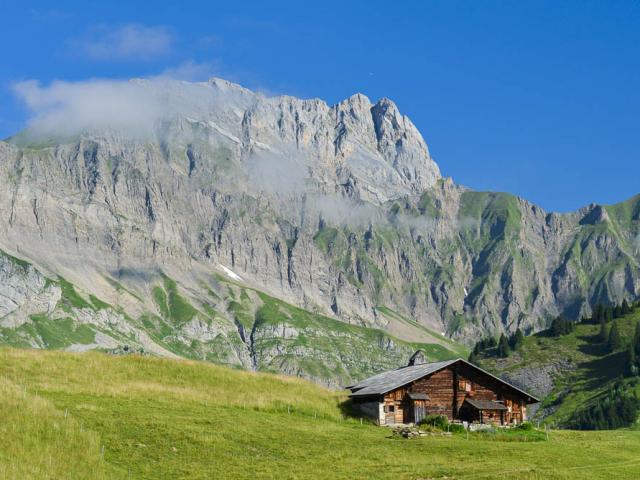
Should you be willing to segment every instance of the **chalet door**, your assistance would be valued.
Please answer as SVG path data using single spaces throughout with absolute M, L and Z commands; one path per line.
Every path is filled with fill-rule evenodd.
M 420 401 L 421 402 L 415 401 L 413 405 L 413 409 L 414 417 L 413 421 L 417 424 L 418 423 L 426 416 L 426 408 L 424 402 Z

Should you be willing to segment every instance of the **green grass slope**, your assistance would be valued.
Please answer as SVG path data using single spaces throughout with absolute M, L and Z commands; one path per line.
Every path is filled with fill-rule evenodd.
M 300 376 L 327 385 L 340 387 L 379 372 L 403 365 L 417 349 L 422 349 L 430 360 L 437 361 L 467 355 L 466 349 L 453 342 L 437 336 L 415 323 L 410 327 L 422 334 L 419 339 L 399 338 L 390 331 L 342 322 L 313 311 L 302 309 L 265 293 L 233 281 L 221 275 L 208 275 L 201 278 L 201 291 L 186 288 L 162 272 L 149 281 L 151 301 L 146 303 L 120 284 L 112 285 L 138 307 L 128 314 L 122 306 L 109 304 L 102 299 L 87 293 L 62 277 L 48 278 L 27 261 L 13 257 L 0 250 L 0 280 L 16 291 L 33 288 L 29 298 L 18 299 L 27 313 L 21 314 L 19 307 L 6 314 L 0 313 L 0 345 L 22 348 L 39 348 L 81 351 L 89 349 L 112 350 L 125 347 L 129 351 L 145 351 L 164 356 L 173 354 L 184 358 L 202 360 L 233 367 Z M 50 309 L 37 299 L 37 295 L 49 297 L 56 308 Z
M 388 429 L 342 416 L 342 395 L 299 379 L 238 371 L 201 362 L 168 360 L 135 356 L 117 357 L 96 353 L 74 354 L 50 351 L 4 349 L 0 349 L 0 478 L 121 479 L 305 478 L 440 478 L 533 479 L 634 478 L 640 470 L 640 431 L 592 432 L 550 431 L 549 441 L 499 441 L 486 436 L 432 436 L 409 440 L 391 438 Z
M 633 336 L 636 324 L 640 321 L 640 308 L 636 308 L 634 312 L 623 317 L 613 320 L 619 326 L 624 345 L 621 349 L 611 352 L 598 337 L 600 325 L 577 323 L 572 333 L 558 337 L 548 337 L 544 332 L 525 338 L 523 346 L 505 359 L 481 357 L 480 364 L 491 371 L 508 378 L 524 378 L 525 384 L 528 371 L 531 376 L 531 381 L 534 385 L 536 372 L 548 371 L 553 379 L 553 387 L 541 404 L 541 413 L 547 416 L 547 421 L 563 424 L 567 423 L 575 412 L 586 407 L 611 389 L 623 374 L 627 357 L 627 346 Z

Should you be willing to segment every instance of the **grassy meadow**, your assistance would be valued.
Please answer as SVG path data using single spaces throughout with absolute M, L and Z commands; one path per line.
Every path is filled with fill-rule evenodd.
M 343 395 L 295 378 L 239 371 L 205 363 L 132 356 L 110 356 L 94 352 L 81 354 L 0 348 L 0 479 L 108 479 L 315 478 L 473 479 L 510 479 L 637 478 L 640 474 L 640 432 L 627 430 L 591 432 L 550 431 L 548 441 L 544 436 L 478 435 L 431 436 L 408 440 L 392 438 L 388 429 L 343 416 Z

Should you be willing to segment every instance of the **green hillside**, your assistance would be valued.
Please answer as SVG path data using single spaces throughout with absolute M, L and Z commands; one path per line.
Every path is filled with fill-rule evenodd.
M 115 299 L 137 307 L 129 313 L 120 306 L 88 293 L 63 277 L 47 276 L 26 260 L 14 257 L 0 250 L 0 282 L 10 299 L 0 306 L 0 345 L 22 348 L 39 348 L 81 351 L 93 349 L 105 351 L 121 350 L 146 352 L 161 356 L 173 356 L 207 361 L 232 367 L 299 376 L 333 387 L 340 387 L 378 372 L 403 365 L 417 349 L 422 349 L 430 360 L 435 361 L 468 355 L 466 348 L 381 306 L 380 316 L 386 319 L 386 330 L 361 323 L 350 324 L 311 310 L 302 309 L 264 292 L 247 286 L 216 273 L 201 275 L 198 279 L 200 290 L 189 289 L 160 270 L 137 293 L 112 279 L 106 279 L 118 293 Z
M 113 356 L 97 353 L 75 354 L 51 351 L 0 349 L 0 479 L 94 479 L 329 478 L 501 478 L 514 479 L 633 478 L 640 469 L 640 431 L 585 432 L 551 431 L 547 441 L 544 436 L 507 436 L 430 436 L 409 440 L 390 438 L 390 430 L 344 416 L 343 395 L 296 378 L 245 372 L 195 361 L 179 361 L 137 356 Z
M 640 308 L 636 307 L 633 312 L 610 321 L 606 325 L 607 333 L 615 323 L 620 332 L 621 344 L 612 350 L 608 346 L 600 337 L 601 325 L 586 323 L 576 323 L 570 333 L 554 337 L 547 332 L 542 332 L 524 339 L 522 346 L 505 358 L 498 358 L 494 349 L 490 349 L 480 354 L 478 362 L 487 369 L 527 387 L 544 399 L 537 416 L 559 425 L 570 426 L 575 415 L 602 399 L 617 387 L 623 386 L 626 391 L 635 392 L 640 396 L 640 386 L 637 379 L 626 374 L 629 344 L 640 321 Z M 551 387 L 543 388 L 550 379 L 552 383 Z

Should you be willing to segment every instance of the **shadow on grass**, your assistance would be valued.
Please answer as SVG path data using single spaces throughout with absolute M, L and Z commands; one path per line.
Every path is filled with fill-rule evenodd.
M 353 419 L 366 418 L 365 414 L 359 410 L 351 399 L 347 399 L 339 404 L 339 409 L 344 417 Z
M 586 342 L 578 347 L 579 351 L 587 355 L 600 357 L 605 356 L 608 352 L 607 346 L 600 340 L 599 335 L 595 334 L 596 335 L 589 335 L 577 336 L 576 338 L 581 341 Z
M 601 387 L 608 382 L 617 378 L 623 374 L 626 360 L 626 351 L 621 351 L 590 361 L 582 363 L 581 366 L 584 369 L 586 378 L 588 379 L 585 385 L 585 389 L 595 389 Z

